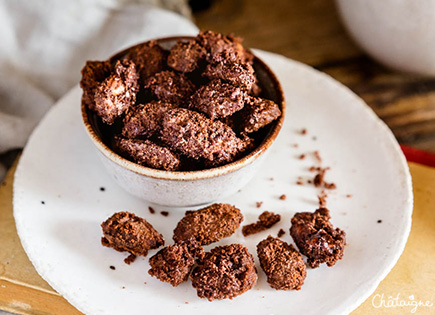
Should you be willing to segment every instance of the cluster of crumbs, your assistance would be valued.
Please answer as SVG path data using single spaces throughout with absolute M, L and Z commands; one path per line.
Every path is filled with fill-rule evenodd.
M 82 103 L 97 115 L 109 135 L 104 141 L 118 154 L 138 164 L 157 169 L 172 171 L 190 171 L 216 167 L 230 163 L 246 155 L 262 142 L 266 134 L 264 127 L 268 125 L 282 115 L 279 105 L 266 97 L 254 69 L 254 56 L 241 45 L 241 38 L 205 31 L 194 38 L 179 41 L 169 50 L 165 50 L 155 41 L 150 41 L 131 48 L 121 57 L 104 61 L 88 61 L 82 71 L 82 79 L 80 83 L 83 90 Z

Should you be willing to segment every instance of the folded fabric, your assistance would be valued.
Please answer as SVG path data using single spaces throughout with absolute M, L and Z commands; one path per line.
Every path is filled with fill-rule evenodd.
M 189 16 L 189 10 L 185 0 L 146 0 L 138 1 L 116 0 L 78 0 L 72 1 L 38 0 L 33 1 L 19 0 L 0 1 L 0 37 L 2 41 L 0 48 L 0 154 L 9 150 L 23 147 L 32 130 L 52 104 L 80 80 L 80 71 L 87 60 L 108 58 L 114 53 L 133 44 L 153 38 L 176 35 L 197 35 L 198 29 L 190 20 L 178 14 L 145 3 L 165 4 Z

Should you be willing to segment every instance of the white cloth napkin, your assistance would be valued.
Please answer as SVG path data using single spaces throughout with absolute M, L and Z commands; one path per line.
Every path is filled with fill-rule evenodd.
M 68 1 L 46 0 L 2 0 L 0 4 L 0 154 L 11 149 L 23 147 L 32 130 L 52 104 L 80 80 L 80 71 L 87 60 L 108 58 L 114 53 L 133 44 L 153 38 L 174 35 L 197 35 L 198 28 L 188 19 L 175 13 L 161 9 L 143 2 L 159 3 L 158 0 L 129 1 L 125 0 L 80 0 Z M 0 182 L 3 174 L 0 166 Z M 167 0 L 159 2 L 172 2 Z M 180 0 L 181 4 L 186 0 Z

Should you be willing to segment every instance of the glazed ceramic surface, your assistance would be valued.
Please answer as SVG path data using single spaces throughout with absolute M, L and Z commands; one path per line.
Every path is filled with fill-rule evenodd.
M 123 191 L 106 172 L 83 128 L 78 105 L 81 93 L 78 88 L 73 89 L 49 112 L 32 135 L 19 162 L 14 184 L 14 214 L 19 235 L 29 258 L 43 278 L 72 304 L 86 314 L 292 314 L 347 314 L 364 301 L 393 267 L 403 250 L 411 225 L 412 201 L 411 180 L 406 162 L 391 132 L 362 101 L 349 90 L 329 77 L 306 66 L 277 55 L 256 51 L 258 55 L 276 72 L 283 86 L 288 104 L 288 110 L 282 130 L 264 161 L 260 170 L 243 189 L 232 196 L 217 201 L 232 203 L 241 209 L 245 219 L 242 224 L 254 223 L 260 213 L 266 210 L 281 214 L 282 218 L 278 224 L 267 231 L 244 238 L 239 228 L 234 235 L 206 248 L 208 250 L 218 244 L 242 243 L 255 257 L 259 278 L 253 289 L 234 299 L 210 302 L 198 298 L 189 281 L 175 288 L 148 275 L 148 258 L 157 252 L 152 250 L 146 258 L 139 257 L 131 266 L 122 261 L 128 255 L 100 245 L 101 222 L 118 210 L 127 210 L 147 219 L 165 238 L 166 244 L 170 244 L 174 227 L 183 215 L 183 211 L 166 207 L 154 207 L 157 213 L 151 214 L 148 209 L 149 204 Z M 275 235 L 282 227 L 286 233 L 281 239 L 292 243 L 289 231 L 291 218 L 297 211 L 314 211 L 318 205 L 317 196 L 321 191 L 310 184 L 296 185 L 299 178 L 305 183 L 314 176 L 308 167 L 320 165 L 314 155 L 317 149 L 321 155 L 322 165 L 332 167 L 324 179 L 336 183 L 337 189 L 328 192 L 328 207 L 331 211 L 332 223 L 346 231 L 348 244 L 344 252 L 344 258 L 331 268 L 324 266 L 307 270 L 307 277 L 301 291 L 277 291 L 269 287 L 256 257 L 256 244 L 270 234 Z M 169 211 L 169 217 L 162 216 L 159 211 Z M 308 131 L 304 136 L 300 133 L 304 127 Z M 285 201 L 278 198 L 283 194 L 287 195 Z M 305 159 L 298 159 L 301 154 L 306 154 Z M 256 202 L 264 202 L 259 209 Z

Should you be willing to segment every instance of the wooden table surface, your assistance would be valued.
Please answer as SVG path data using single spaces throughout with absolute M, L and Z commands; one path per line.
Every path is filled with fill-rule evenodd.
M 353 42 L 342 25 L 333 0 L 276 0 L 272 1 L 258 0 L 214 0 L 209 8 L 194 13 L 195 22 L 201 30 L 209 29 L 227 34 L 232 33 L 245 39 L 244 44 L 249 47 L 271 51 L 308 64 L 330 75 L 347 86 L 364 99 L 367 103 L 386 123 L 390 127 L 400 143 L 429 151 L 435 152 L 435 78 L 427 78 L 410 74 L 399 73 L 386 68 L 372 60 L 359 48 Z

